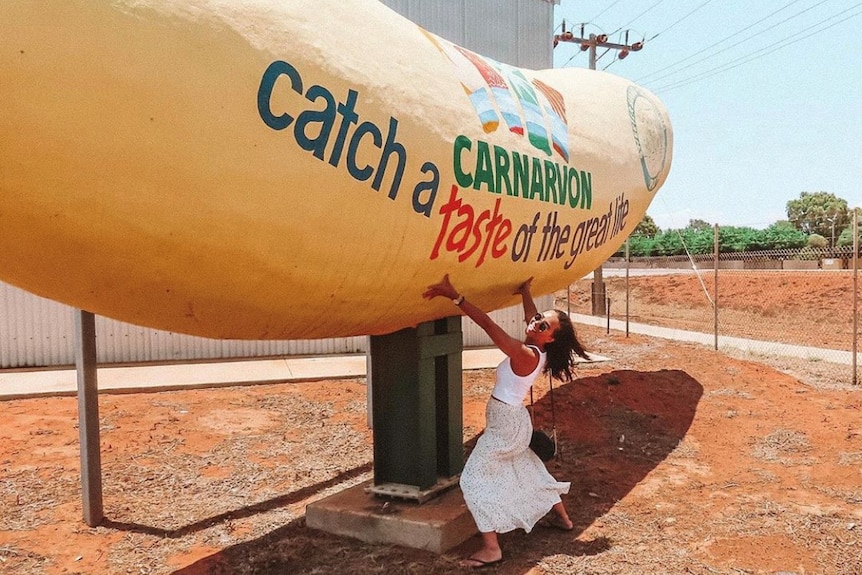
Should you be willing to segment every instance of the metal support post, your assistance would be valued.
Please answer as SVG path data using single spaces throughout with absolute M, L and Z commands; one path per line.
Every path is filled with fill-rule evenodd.
M 100 445 L 95 319 L 93 313 L 75 309 L 74 313 L 75 325 L 77 385 L 78 391 L 78 411 L 83 513 L 84 522 L 91 527 L 99 525 L 104 518 L 103 509 Z
M 464 463 L 462 417 L 462 345 L 461 316 L 454 316 L 381 336 L 372 336 L 370 342 L 373 379 L 372 392 L 373 397 L 374 485 L 368 490 L 378 495 L 413 499 L 423 502 L 440 491 L 456 484 Z

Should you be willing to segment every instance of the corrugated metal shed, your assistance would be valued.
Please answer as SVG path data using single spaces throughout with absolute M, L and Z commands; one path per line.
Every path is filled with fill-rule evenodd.
M 97 359 L 100 364 L 111 364 L 206 360 L 263 357 L 365 353 L 368 339 L 364 336 L 315 340 L 273 340 L 255 341 L 207 339 L 141 327 L 98 316 L 96 320 L 97 342 Z M 75 365 L 73 308 L 29 293 L 4 283 L 0 282 L 0 368 L 54 367 Z M 521 307 L 514 307 L 492 313 L 492 317 L 511 334 L 519 334 L 524 327 Z M 490 340 L 471 320 L 464 318 L 463 323 L 465 347 L 490 346 Z M 550 295 L 536 299 L 539 308 L 551 308 L 553 301 Z
M 430 31 L 469 49 L 507 64 L 534 69 L 548 68 L 552 66 L 553 9 L 559 0 L 383 0 L 384 4 Z
M 383 0 L 385 4 L 428 30 L 479 53 L 509 64 L 529 68 L 546 68 L 552 66 L 553 9 L 559 0 Z M 319 340 L 273 341 L 213 340 L 145 328 L 97 316 L 97 335 L 98 362 L 104 364 L 202 360 L 255 357 L 362 353 L 366 351 L 367 337 L 357 337 Z M 75 360 L 73 318 L 72 308 L 34 295 L 0 282 L 0 368 L 48 367 L 73 365 Z M 523 329 L 521 308 L 515 307 L 493 313 L 496 321 L 515 336 Z M 489 346 L 490 340 L 471 320 L 463 320 L 465 347 Z M 552 298 L 548 296 L 537 300 L 538 307 L 551 308 Z M 361 25 L 361 14 L 356 14 L 357 25 Z

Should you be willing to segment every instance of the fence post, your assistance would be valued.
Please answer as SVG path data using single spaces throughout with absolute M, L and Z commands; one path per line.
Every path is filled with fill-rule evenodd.
M 606 312 L 606 287 L 603 278 L 603 262 L 593 270 L 592 295 L 592 315 L 597 316 L 603 316 Z
M 626 329 L 626 337 L 629 338 L 629 328 L 630 314 L 629 310 L 630 298 L 629 284 L 630 268 L 630 243 L 629 238 L 627 238 L 625 244 L 626 271 L 625 278 L 625 290 L 626 296 L 625 307 Z
M 718 295 L 719 261 L 719 225 L 714 223 L 714 298 L 713 302 L 714 316 L 714 349 L 717 351 L 719 347 L 718 344 Z
M 606 333 L 608 334 L 610 333 L 611 313 L 611 300 L 610 298 L 606 298 L 606 311 L 607 329 Z
M 852 257 L 853 264 L 852 268 L 853 272 L 853 324 L 852 347 L 852 385 L 858 384 L 857 369 L 858 331 L 858 293 L 857 289 L 858 279 L 859 232 L 858 227 L 858 208 L 854 208 L 853 213 L 853 259 Z

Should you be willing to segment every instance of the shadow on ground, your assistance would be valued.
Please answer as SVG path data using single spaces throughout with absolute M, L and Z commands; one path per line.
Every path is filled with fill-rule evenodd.
M 549 463 L 549 469 L 558 479 L 572 482 L 571 491 L 563 498 L 575 524 L 573 533 L 537 528 L 530 535 L 518 530 L 500 537 L 506 560 L 499 566 L 484 571 L 510 575 L 526 573 L 544 557 L 560 554 L 575 556 L 600 554 L 615 545 L 612 540 L 602 537 L 584 540 L 577 538 L 597 519 L 604 515 L 665 459 L 681 442 L 690 426 L 703 391 L 702 386 L 685 372 L 676 370 L 648 372 L 619 370 L 555 387 L 554 396 L 555 420 L 561 447 L 561 458 Z M 332 574 L 355 575 L 388 574 L 439 574 L 463 571 L 456 562 L 479 546 L 478 536 L 443 555 L 400 547 L 367 543 L 335 536 L 306 527 L 304 519 L 299 519 L 257 539 L 232 546 L 177 571 L 172 575 L 234 575 Z M 536 402 L 537 427 L 551 428 L 551 399 L 547 394 Z M 297 495 L 283 495 L 284 501 L 297 501 Z M 253 514 L 254 508 L 235 512 Z M 311 495 L 307 488 L 301 496 Z

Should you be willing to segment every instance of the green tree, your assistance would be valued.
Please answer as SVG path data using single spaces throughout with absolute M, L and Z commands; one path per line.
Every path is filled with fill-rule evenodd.
M 791 222 L 785 220 L 781 220 L 776 222 L 764 230 L 763 235 L 763 239 L 764 249 L 776 250 L 797 249 L 806 245 L 807 239 L 804 233 L 795 227 Z
M 692 227 L 693 219 L 688 228 L 682 231 L 683 240 L 689 251 L 694 254 L 709 254 L 714 252 L 714 227 L 710 225 Z
M 844 229 L 838 238 L 836 242 L 839 247 L 853 247 L 853 235 L 852 226 L 848 226 L 848 227 Z M 862 226 L 860 226 L 859 233 L 859 243 L 858 245 L 862 246 Z
M 788 201 L 786 206 L 788 218 L 799 230 L 806 234 L 817 234 L 830 239 L 830 244 L 837 238 L 849 222 L 848 206 L 846 200 L 839 198 L 831 193 L 821 191 L 812 193 L 806 192 L 801 193 L 799 199 Z
M 635 235 L 644 236 L 648 238 L 653 238 L 661 231 L 649 214 L 645 214 L 641 221 L 632 233 L 633 237 Z
M 685 252 L 679 231 L 675 230 L 669 230 L 658 233 L 654 239 L 652 255 L 668 256 L 684 254 Z
M 852 248 L 853 244 L 853 234 L 852 215 L 853 211 L 851 209 L 850 214 L 850 218 L 851 222 L 841 233 L 835 243 L 840 247 L 848 247 Z M 859 245 L 862 246 L 862 225 L 859 225 L 858 236 L 859 234 Z
M 769 249 L 769 244 L 767 240 L 766 231 L 764 230 L 759 230 L 751 228 L 744 228 L 748 237 L 748 244 L 745 251 L 761 251 Z
M 749 227 L 725 226 L 719 228 L 719 253 L 726 253 L 752 251 L 758 251 L 763 249 L 763 237 L 762 232 Z
M 651 255 L 653 244 L 653 238 L 661 232 L 660 228 L 656 225 L 653 219 L 646 213 L 643 218 L 633 231 L 629 237 L 629 253 L 631 257 L 640 257 Z M 613 255 L 617 257 L 625 257 L 625 242 Z
M 732 226 L 719 226 L 718 248 L 720 253 L 729 253 L 743 251 L 743 244 L 740 239 L 739 234 L 736 227 Z
M 630 246 L 629 251 L 630 257 L 647 257 L 654 254 L 654 239 L 643 235 L 633 235 L 629 239 Z M 625 249 L 623 245 L 621 255 L 625 256 Z
M 688 229 L 697 231 L 708 230 L 712 231 L 713 227 L 714 226 L 705 221 L 700 219 L 690 219 L 689 222 Z
M 807 243 L 807 247 L 815 249 L 825 249 L 828 245 L 828 240 L 820 234 L 812 234 L 808 236 Z

